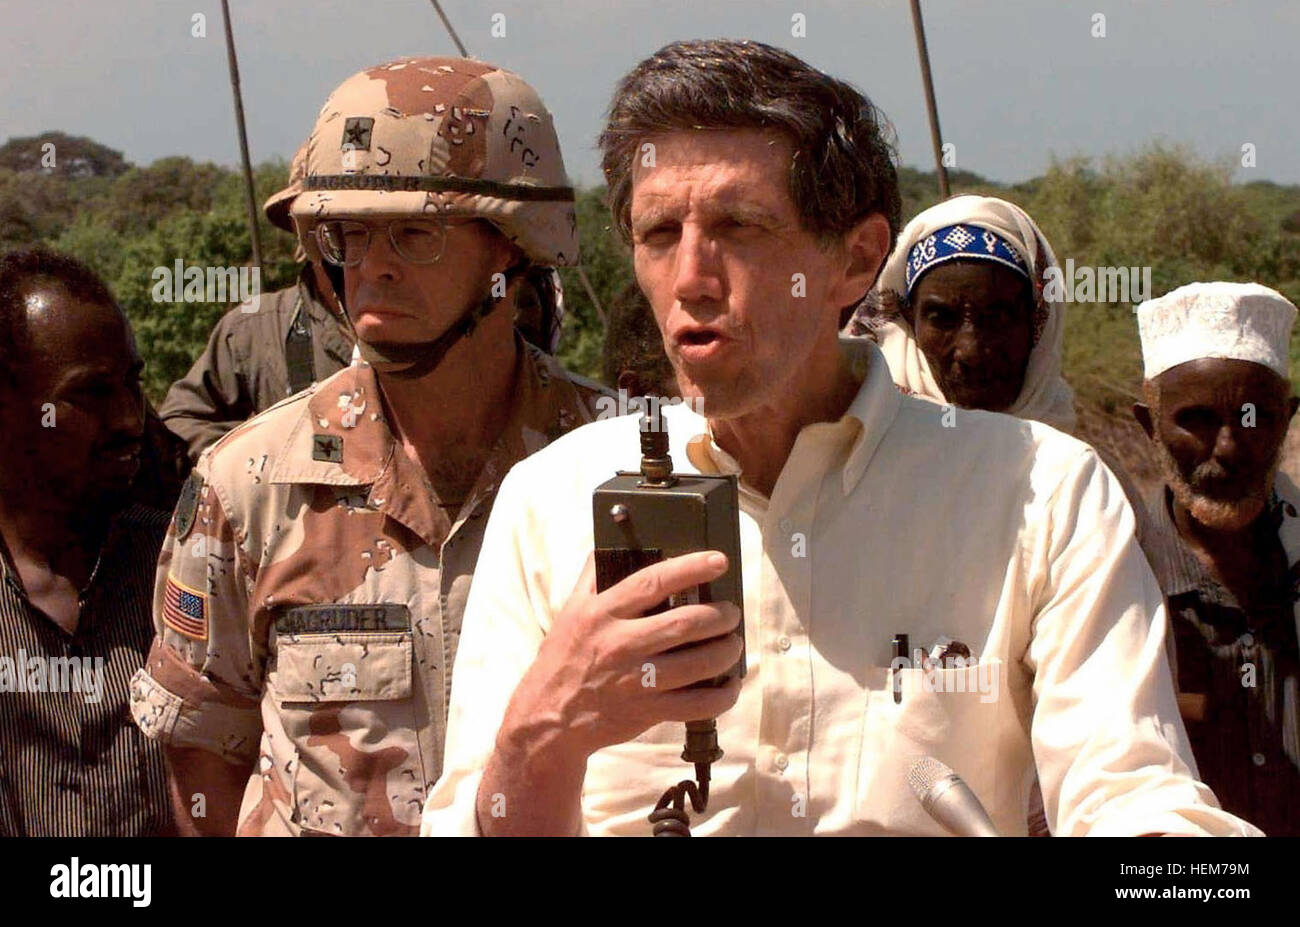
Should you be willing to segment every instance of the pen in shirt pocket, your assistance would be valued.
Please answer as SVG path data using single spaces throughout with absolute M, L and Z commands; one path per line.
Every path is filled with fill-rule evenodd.
M 890 669 L 890 679 L 893 691 L 893 699 L 896 704 L 901 704 L 902 698 L 902 681 L 899 669 L 906 665 L 909 658 L 909 634 L 896 634 L 891 641 L 893 654 Z

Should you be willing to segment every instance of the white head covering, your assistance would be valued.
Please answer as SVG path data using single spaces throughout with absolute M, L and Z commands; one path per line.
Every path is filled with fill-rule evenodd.
M 1285 379 L 1290 379 L 1288 346 L 1297 308 L 1278 292 L 1256 283 L 1210 282 L 1182 286 L 1161 297 L 1143 303 L 1136 309 L 1144 361 L 1144 375 L 1148 380 L 1179 364 L 1202 358 L 1220 358 L 1250 361 L 1269 367 Z
M 913 246 L 937 230 L 961 223 L 989 230 L 1014 247 L 1029 271 L 1037 309 L 1035 323 L 1036 341 L 1029 357 L 1022 390 L 1006 413 L 1040 421 L 1069 432 L 1075 424 L 1073 392 L 1061 375 L 1064 326 L 1064 305 L 1060 301 L 1043 299 L 1046 268 L 1060 266 L 1040 229 L 1022 209 L 1007 201 L 991 197 L 964 195 L 954 197 L 920 213 L 905 227 L 876 284 L 871 297 L 875 314 L 859 320 L 876 340 L 888 361 L 895 383 L 906 392 L 947 403 L 907 322 L 897 316 L 896 308 L 906 300 L 908 258 Z

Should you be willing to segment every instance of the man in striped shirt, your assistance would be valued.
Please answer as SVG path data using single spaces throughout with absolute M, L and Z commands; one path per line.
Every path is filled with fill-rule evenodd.
M 146 408 L 140 384 L 141 362 L 127 320 L 102 282 L 84 264 L 41 249 L 13 252 L 0 259 L 0 424 L 5 438 L 0 453 L 0 835 L 83 836 L 152 835 L 172 832 L 162 751 L 130 724 L 127 701 L 129 678 L 143 662 L 152 634 L 150 606 L 154 565 L 168 521 L 164 513 L 129 503 L 129 489 L 140 468 Z

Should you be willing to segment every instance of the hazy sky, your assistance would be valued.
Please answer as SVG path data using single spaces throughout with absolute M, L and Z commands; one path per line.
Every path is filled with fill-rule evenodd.
M 944 140 L 955 144 L 958 166 L 1007 182 L 1041 174 L 1051 156 L 1122 154 L 1156 138 L 1188 144 L 1205 157 L 1231 156 L 1238 166 L 1244 142 L 1256 147 L 1257 167 L 1237 169 L 1237 178 L 1300 183 L 1300 3 L 1295 0 L 996 0 L 923 0 Z M 896 124 L 903 163 L 931 167 L 930 143 L 907 0 L 442 0 L 444 8 L 472 54 L 518 71 L 536 86 L 555 115 L 569 172 L 578 183 L 599 181 L 594 141 L 614 82 L 638 60 L 672 39 L 722 36 L 753 38 L 786 47 L 817 67 L 858 84 Z M 0 139 L 54 130 L 92 137 L 141 164 L 171 153 L 232 165 L 238 161 L 219 0 L 0 0 Z M 455 54 L 429 0 L 230 0 L 253 160 L 290 156 L 309 131 L 316 113 L 331 89 L 356 70 L 404 54 Z M 206 14 L 207 38 L 192 37 L 192 16 Z M 806 37 L 792 37 L 793 15 L 806 16 Z M 1091 36 L 1096 13 L 1105 14 L 1105 38 Z M 490 35 L 495 13 L 504 14 L 505 37 Z

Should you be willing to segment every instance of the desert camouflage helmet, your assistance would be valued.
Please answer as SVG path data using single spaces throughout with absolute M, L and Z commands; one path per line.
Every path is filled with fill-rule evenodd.
M 313 257 L 319 257 L 311 232 L 322 218 L 375 215 L 425 215 L 472 216 L 489 220 L 535 264 L 561 267 L 578 262 L 578 239 L 573 190 L 566 175 L 552 118 L 533 88 L 517 75 L 487 63 L 461 58 L 404 58 L 359 72 L 342 83 L 324 103 L 306 147 L 306 173 L 301 194 L 292 200 L 291 213 L 305 247 Z
M 302 182 L 307 170 L 306 161 L 307 143 L 303 143 L 294 154 L 290 167 L 288 185 L 267 199 L 263 207 L 267 219 L 275 226 L 291 233 L 295 231 L 290 215 L 290 208 L 295 197 L 302 192 Z

